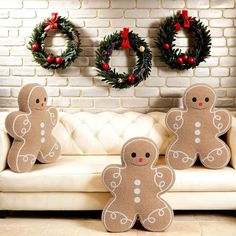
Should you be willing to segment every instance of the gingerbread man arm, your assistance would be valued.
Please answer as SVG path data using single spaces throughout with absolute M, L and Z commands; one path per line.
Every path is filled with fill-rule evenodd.
M 160 193 L 164 192 L 170 189 L 174 183 L 175 177 L 174 171 L 170 168 L 170 167 L 162 165 L 164 166 L 157 167 L 155 173 L 155 178 L 154 176 L 155 183 L 160 190 L 159 189 Z
M 219 133 L 219 135 L 223 134 L 228 131 L 231 125 L 231 122 L 232 118 L 229 112 L 224 109 L 216 109 L 218 110 L 214 111 L 214 115 L 213 122 L 214 126 L 218 129 Z
M 167 113 L 166 118 L 166 123 L 167 127 L 175 133 L 177 132 L 179 128 L 183 125 L 183 111 L 175 109 L 172 109 Z
M 48 106 L 47 111 L 49 114 L 50 120 L 54 128 L 56 126 L 58 119 L 58 114 L 57 110 L 53 107 L 49 107 Z
M 113 191 L 118 187 L 121 182 L 122 179 L 121 174 L 121 166 L 111 165 L 107 167 L 103 170 L 102 177 L 105 186 L 106 186 L 108 190 Z
M 31 127 L 31 123 L 28 118 L 28 116 L 26 113 L 17 111 L 11 113 L 6 117 L 5 124 L 7 130 L 10 135 L 11 136 L 15 139 L 17 140 L 21 140 L 25 135 L 27 133 L 28 133 Z

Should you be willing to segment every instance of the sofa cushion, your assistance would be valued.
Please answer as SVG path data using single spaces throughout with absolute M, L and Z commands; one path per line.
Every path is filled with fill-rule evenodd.
M 0 191 L 5 192 L 107 192 L 102 183 L 101 178 L 101 173 L 106 166 L 110 164 L 120 164 L 120 156 L 107 156 L 62 156 L 56 163 L 48 164 L 36 164 L 33 168 L 32 172 L 24 173 L 15 173 L 7 169 L 1 172 L 0 173 Z M 211 170 L 201 166 L 195 166 L 185 170 L 176 170 L 176 180 L 174 185 L 170 191 L 204 191 L 208 192 L 215 191 L 236 191 L 236 173 L 235 169 L 228 167 L 218 170 Z M 159 162 L 163 164 L 164 158 L 162 157 Z
M 58 138 L 62 148 L 62 154 L 70 155 L 87 154 L 92 155 L 96 154 L 105 155 L 109 154 L 114 155 L 119 155 L 122 147 L 125 142 L 131 138 L 136 137 L 146 137 L 152 139 L 157 144 L 161 154 L 165 154 L 166 147 L 170 141 L 170 136 L 174 136 L 167 129 L 165 125 L 165 113 L 155 112 L 144 114 L 136 112 L 126 112 L 121 114 L 113 112 L 103 112 L 95 114 L 86 112 L 81 112 L 73 114 L 63 113 L 59 113 L 59 121 L 53 132 L 54 136 Z

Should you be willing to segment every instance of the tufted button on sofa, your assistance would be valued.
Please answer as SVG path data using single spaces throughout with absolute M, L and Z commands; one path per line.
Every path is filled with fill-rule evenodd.
M 153 112 L 146 114 L 134 112 L 128 112 L 121 114 L 110 112 L 104 112 L 95 114 L 84 112 L 73 114 L 60 113 L 58 123 L 54 130 L 54 134 L 59 141 L 62 147 L 62 152 L 61 156 L 57 162 L 50 164 L 36 164 L 31 172 L 25 173 L 14 173 L 7 167 L 6 160 L 11 141 L 5 130 L 4 124 L 7 113 L 2 112 L 0 115 L 0 210 L 97 210 L 102 209 L 110 196 L 101 181 L 101 173 L 108 164 L 120 164 L 120 153 L 123 143 L 133 137 L 142 136 L 150 138 L 155 141 L 160 151 L 160 156 L 158 164 L 164 163 L 164 154 L 172 135 L 165 125 L 165 113 Z M 228 145 L 230 146 L 232 154 L 230 165 L 220 170 L 209 170 L 199 164 L 189 169 L 176 171 L 176 181 L 171 191 L 162 196 L 171 204 L 174 209 L 236 209 L 236 119 L 233 117 L 232 127 L 226 136 Z

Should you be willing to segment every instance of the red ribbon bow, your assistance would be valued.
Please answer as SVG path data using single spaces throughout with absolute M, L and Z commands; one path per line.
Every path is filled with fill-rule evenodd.
M 187 10 L 183 10 L 182 12 L 182 16 L 184 21 L 184 28 L 189 28 L 190 26 L 190 22 L 194 20 L 190 17 L 188 17 L 188 11 Z
M 182 13 L 182 17 L 184 21 L 184 26 L 182 27 L 186 28 L 190 28 L 190 22 L 194 20 L 190 17 L 188 17 L 188 12 L 187 10 L 183 10 Z M 178 31 L 182 28 L 181 27 L 180 23 L 177 23 L 174 25 L 176 30 Z
M 57 23 L 56 22 L 58 19 L 58 13 L 52 13 L 51 15 L 51 19 L 49 19 L 49 18 L 45 20 L 45 24 L 47 25 L 44 30 L 46 32 L 48 32 L 52 29 L 57 29 L 58 27 Z
M 123 48 L 131 48 L 128 36 L 129 30 L 129 28 L 123 28 L 123 31 L 121 33 L 121 38 L 123 38 L 123 40 L 121 46 Z

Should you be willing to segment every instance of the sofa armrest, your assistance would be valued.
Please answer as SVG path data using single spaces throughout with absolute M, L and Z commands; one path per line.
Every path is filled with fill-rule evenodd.
M 4 170 L 6 168 L 7 162 L 7 155 L 8 151 L 10 148 L 10 139 L 6 131 L 2 130 L 0 130 L 0 172 Z
M 232 122 L 230 130 L 228 131 L 226 136 L 227 138 L 227 143 L 231 151 L 231 158 L 230 163 L 233 168 L 236 169 L 236 119 L 233 115 L 232 117 Z
M 10 136 L 9 137 L 5 128 L 5 122 L 6 116 L 10 113 L 8 112 L 0 112 L 0 172 L 4 170 L 6 168 L 7 164 L 7 155 L 10 148 L 11 143 Z

